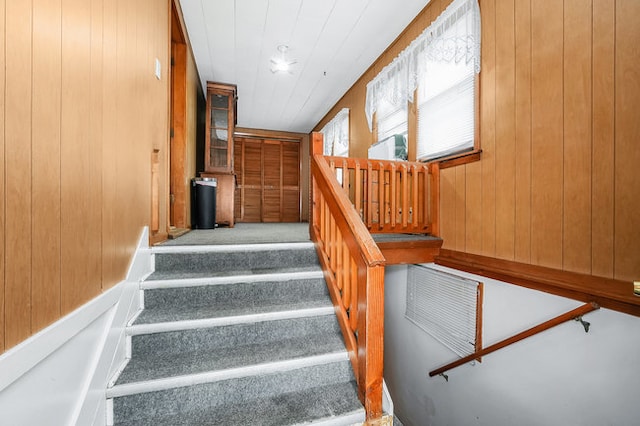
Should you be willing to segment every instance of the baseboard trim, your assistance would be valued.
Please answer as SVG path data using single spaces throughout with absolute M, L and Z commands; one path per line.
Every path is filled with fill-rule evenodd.
M 42 330 L 38 332 L 0 356 L 0 364 L 4 373 L 0 377 L 0 392 L 6 388 L 75 336 L 87 326 L 115 305 L 118 301 L 122 292 L 122 286 L 116 285 L 99 296 Z

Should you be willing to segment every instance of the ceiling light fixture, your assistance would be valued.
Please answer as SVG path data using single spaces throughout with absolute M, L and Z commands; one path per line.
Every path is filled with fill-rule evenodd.
M 277 48 L 279 55 L 276 57 L 271 59 L 271 73 L 291 73 L 291 66 L 297 63 L 296 61 L 287 59 L 287 55 L 286 54 L 289 49 L 288 45 L 279 45 Z

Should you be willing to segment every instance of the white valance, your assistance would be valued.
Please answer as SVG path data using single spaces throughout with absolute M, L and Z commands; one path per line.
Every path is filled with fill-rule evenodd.
M 393 105 L 398 105 L 402 102 L 413 102 L 413 96 L 418 84 L 428 67 L 428 62 L 438 61 L 447 62 L 473 62 L 476 74 L 480 72 L 480 39 L 481 35 L 480 10 L 477 0 L 454 0 L 444 12 L 419 36 L 371 81 L 367 85 L 365 112 L 370 130 L 372 129 L 373 115 L 383 100 Z

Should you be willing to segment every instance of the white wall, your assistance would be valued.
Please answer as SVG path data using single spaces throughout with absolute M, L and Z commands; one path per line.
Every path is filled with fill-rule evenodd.
M 456 355 L 405 318 L 407 266 L 388 266 L 385 278 L 385 378 L 395 405 L 395 413 L 405 426 L 440 425 L 462 426 L 467 425 L 546 425 L 640 425 L 640 318 L 604 309 L 587 314 L 584 318 L 592 324 L 588 334 L 578 322 L 571 321 L 488 355 L 480 363 L 464 365 L 447 372 L 449 383 L 442 377 L 429 377 L 428 372 L 457 359 Z M 485 347 L 581 305 L 575 301 L 434 265 L 433 267 L 452 272 L 484 282 L 484 316 L 483 339 Z
M 126 349 L 124 327 L 129 320 L 139 309 L 139 282 L 151 271 L 151 259 L 147 244 L 148 234 L 145 229 L 125 280 L 40 332 L 0 356 L 0 425 L 22 426 L 45 425 L 106 425 L 105 392 L 108 380 L 124 361 Z

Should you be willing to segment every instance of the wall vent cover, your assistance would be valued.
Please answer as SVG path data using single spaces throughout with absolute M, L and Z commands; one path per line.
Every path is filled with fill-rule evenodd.
M 408 272 L 406 310 L 405 317 L 461 357 L 473 354 L 482 347 L 481 337 L 482 323 L 482 299 L 483 283 L 421 265 L 409 265 Z

